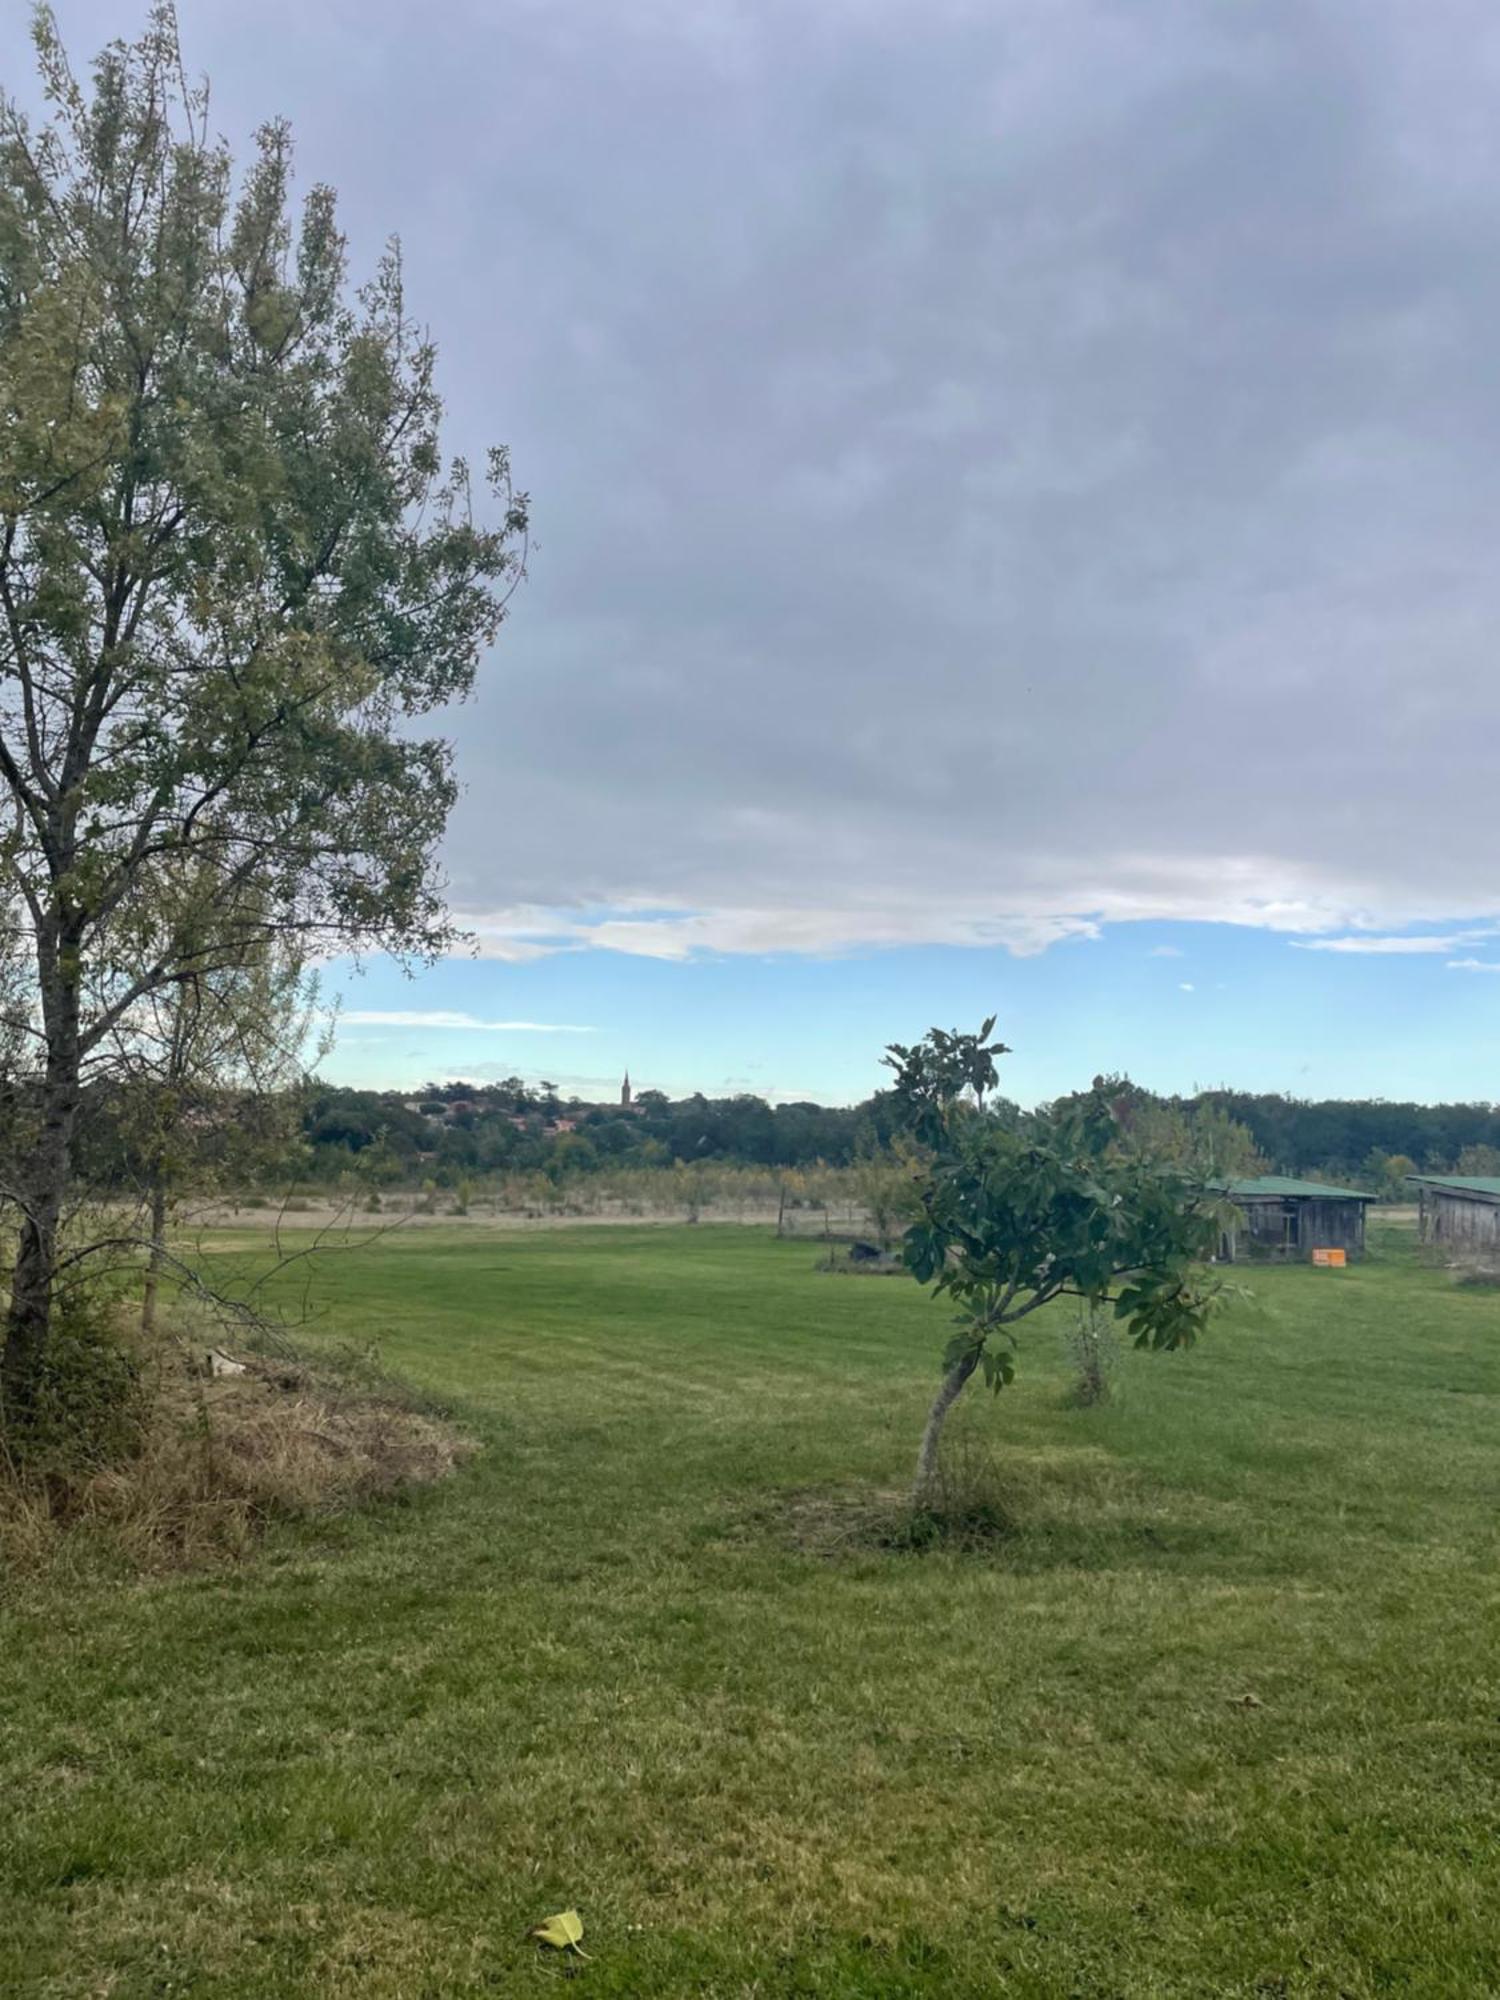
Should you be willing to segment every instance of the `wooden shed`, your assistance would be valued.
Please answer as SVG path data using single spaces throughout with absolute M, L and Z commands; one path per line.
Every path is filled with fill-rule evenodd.
M 1419 1206 L 1419 1231 L 1421 1241 L 1463 1253 L 1500 1251 L 1500 1177 L 1441 1175 L 1407 1175 L 1406 1180 L 1416 1188 Z
M 1364 1254 L 1366 1210 L 1372 1195 L 1277 1174 L 1220 1182 L 1217 1189 L 1237 1208 L 1241 1220 L 1221 1237 L 1220 1260 L 1230 1262 L 1246 1260 L 1313 1261 L 1315 1250 L 1341 1250 L 1350 1262 Z

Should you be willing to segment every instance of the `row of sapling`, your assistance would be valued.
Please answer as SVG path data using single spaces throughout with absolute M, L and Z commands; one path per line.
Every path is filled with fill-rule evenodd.
M 497 449 L 481 482 L 441 454 L 433 349 L 409 314 L 397 250 L 353 293 L 331 192 L 316 186 L 293 213 L 289 132 L 267 125 L 242 176 L 207 128 L 207 90 L 185 82 L 171 8 L 159 5 L 139 42 L 107 49 L 86 88 L 71 73 L 45 9 L 34 26 L 48 115 L 34 126 L 8 101 L 0 109 L 0 780 L 6 808 L 0 892 L 28 958 L 24 1106 L 2 1193 L 16 1245 L 0 1372 L 5 1427 L 21 1433 L 50 1367 L 63 1269 L 74 1278 L 98 1245 L 64 1226 L 85 1099 L 138 1071 L 148 1042 L 172 1055 L 180 1026 L 197 1035 L 206 998 L 228 1018 L 252 989 L 320 953 L 378 946 L 406 955 L 437 952 L 452 936 L 432 861 L 455 792 L 447 743 L 420 731 L 421 717 L 465 695 L 523 564 L 527 510 Z
M 915 1046 L 891 1045 L 885 1060 L 895 1074 L 894 1098 L 900 1123 L 921 1152 L 914 1197 L 918 1214 L 902 1240 L 904 1260 L 914 1276 L 958 1308 L 918 1455 L 913 1499 L 920 1508 L 935 1494 L 943 1426 L 957 1398 L 976 1372 L 997 1392 L 1014 1380 L 1021 1323 L 1056 1299 L 1076 1299 L 1089 1314 L 1109 1309 L 1139 1349 L 1174 1350 L 1192 1345 L 1223 1298 L 1222 1287 L 1205 1271 L 1223 1224 L 1222 1205 L 1203 1189 L 1201 1178 L 1145 1151 L 1129 1138 L 1127 1099 L 1101 1078 L 1091 1091 L 1022 1120 L 992 1117 L 986 1108 L 1006 1046 L 993 1039 L 993 1016 L 973 1035 L 934 1029 Z

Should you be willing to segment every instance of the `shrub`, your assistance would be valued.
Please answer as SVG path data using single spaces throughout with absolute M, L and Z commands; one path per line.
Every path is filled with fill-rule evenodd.
M 79 1289 L 63 1296 L 55 1307 L 50 1337 L 39 1375 L 35 1402 L 22 1421 L 8 1421 L 4 1441 L 15 1472 L 26 1478 L 64 1487 L 78 1471 L 127 1459 L 140 1449 L 149 1419 L 151 1389 L 139 1356 L 118 1329 L 116 1303 L 108 1296 Z

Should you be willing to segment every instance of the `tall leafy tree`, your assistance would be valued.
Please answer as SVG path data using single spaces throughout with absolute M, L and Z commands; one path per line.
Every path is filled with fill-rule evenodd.
M 930 1494 L 937 1474 L 942 1431 L 951 1408 L 976 1370 L 996 1392 L 1014 1380 L 1020 1323 L 1056 1298 L 1077 1297 L 1093 1308 L 1110 1306 L 1139 1347 L 1170 1350 L 1193 1344 L 1215 1304 L 1219 1290 L 1203 1271 L 1223 1221 L 1217 1205 L 1180 1172 L 1119 1143 L 1122 1093 L 1101 1077 L 1092 1091 L 1018 1124 L 989 1115 L 984 1104 L 996 1081 L 996 1058 L 1009 1051 L 991 1040 L 993 1018 L 975 1035 L 935 1030 L 919 1045 L 891 1045 L 885 1061 L 896 1073 L 896 1110 L 926 1155 L 916 1194 L 921 1214 L 905 1234 L 902 1253 L 911 1272 L 958 1308 L 918 1455 L 914 1497 L 919 1506 Z
M 35 40 L 49 112 L 34 128 L 10 101 L 0 105 L 0 776 L 9 810 L 0 852 L 0 887 L 22 913 L 33 958 L 40 1057 L 34 1134 L 12 1176 L 19 1229 L 0 1375 L 9 1412 L 25 1410 L 46 1354 L 75 1121 L 86 1080 L 130 1014 L 156 995 L 249 962 L 274 939 L 297 951 L 368 946 L 430 954 L 450 935 L 432 860 L 454 793 L 448 745 L 420 731 L 420 717 L 466 693 L 524 561 L 526 500 L 512 490 L 504 451 L 491 452 L 484 481 L 441 456 L 433 348 L 410 318 L 394 246 L 362 289 L 350 291 L 332 192 L 315 186 L 293 214 L 289 130 L 267 124 L 242 176 L 207 128 L 207 91 L 185 81 L 172 9 L 158 5 L 139 40 L 105 50 L 86 89 L 70 71 L 48 11 L 35 15 Z M 215 878 L 222 923 L 202 924 L 202 884 Z
M 1268 1167 L 1248 1128 L 1230 1117 L 1220 1106 L 1205 1101 L 1191 1104 L 1156 1099 L 1131 1087 L 1120 1118 L 1122 1148 L 1133 1149 L 1200 1180 L 1247 1177 L 1265 1173 Z

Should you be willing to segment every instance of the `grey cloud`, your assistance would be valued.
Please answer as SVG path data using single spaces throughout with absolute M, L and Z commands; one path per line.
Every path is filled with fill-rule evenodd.
M 535 500 L 540 550 L 478 701 L 452 718 L 467 786 L 448 845 L 455 896 L 502 956 L 556 948 L 801 950 L 933 938 L 1031 948 L 1109 920 L 1219 917 L 1310 932 L 1500 913 L 1489 818 L 1500 710 L 1490 654 L 1500 595 L 1491 543 L 1500 495 L 1500 382 L 1492 363 L 1500 277 L 1500 34 L 1473 0 L 1225 0 L 1019 0 L 1009 7 L 889 0 L 536 4 L 225 9 L 183 0 L 188 58 L 214 75 L 219 120 L 236 139 L 269 110 L 293 115 L 307 173 L 339 184 L 359 257 L 393 227 L 407 240 L 411 296 L 439 337 L 458 442 L 506 438 Z M 118 10 L 94 0 L 61 9 L 79 55 L 119 26 Z

